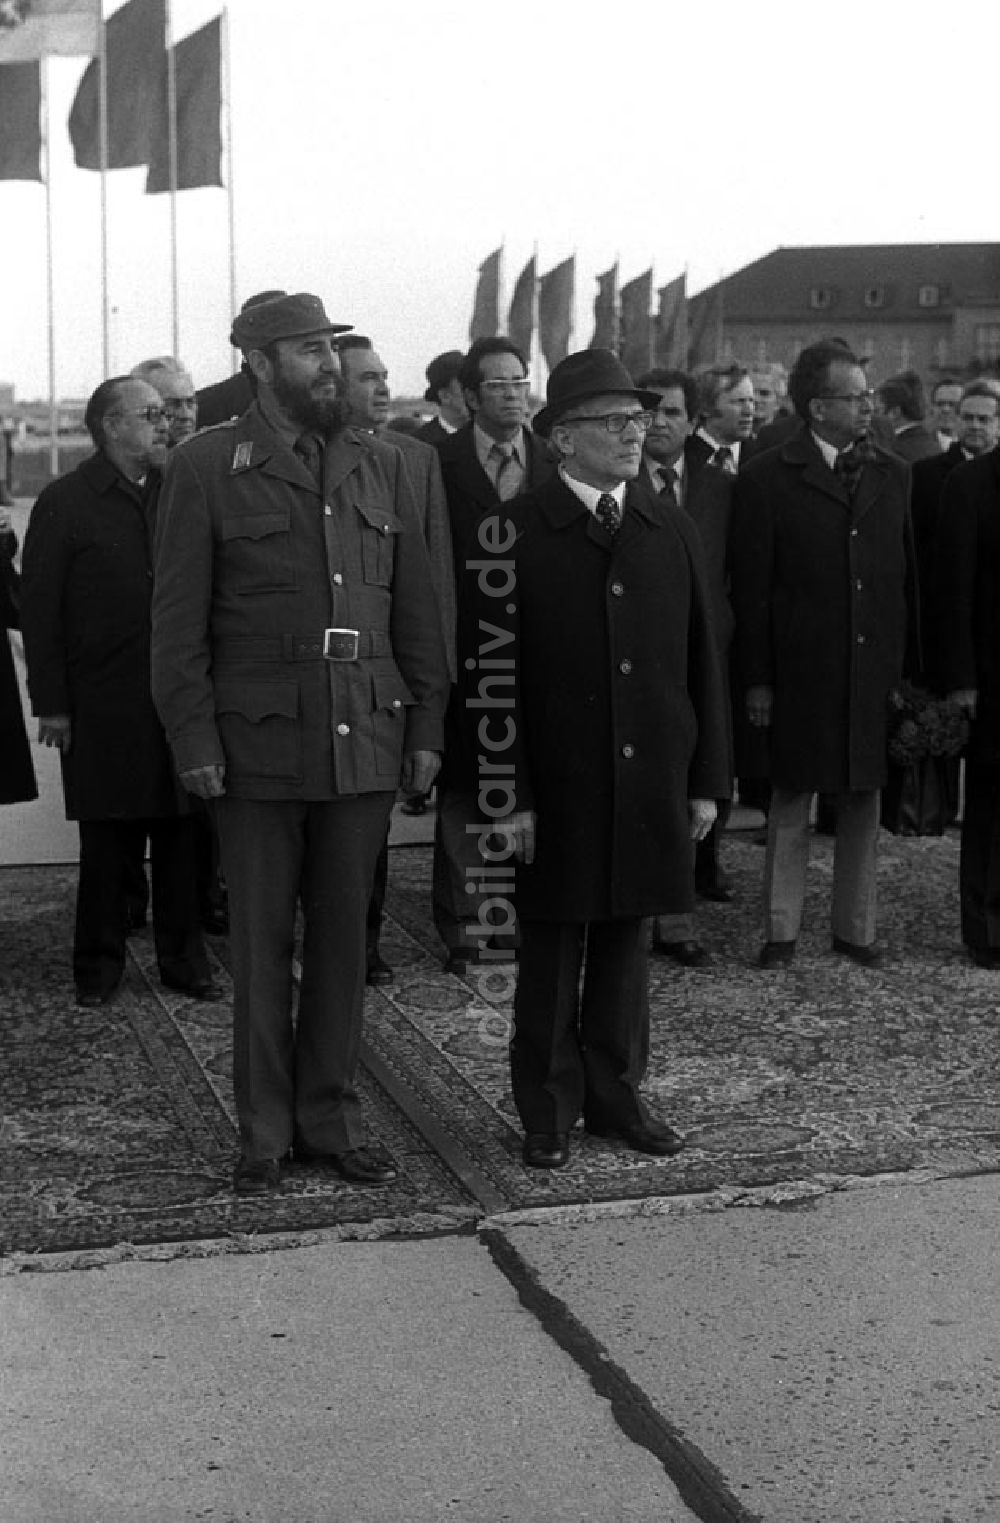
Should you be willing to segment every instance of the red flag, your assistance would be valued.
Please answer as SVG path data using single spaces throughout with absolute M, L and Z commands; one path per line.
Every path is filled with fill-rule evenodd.
M 633 377 L 648 368 L 652 361 L 652 267 L 621 287 L 620 345 L 619 353 L 623 363 Z
M 0 68 L 0 180 L 41 180 L 41 142 L 40 119 L 41 95 L 40 66 L 38 62 L 3 64 Z
M 507 333 L 525 357 L 529 357 L 535 320 L 536 261 L 533 255 L 517 278 L 508 314 Z
M 108 132 L 108 169 L 125 168 L 149 164 L 158 139 L 166 136 L 164 79 L 165 57 L 165 0 L 130 0 L 106 22 L 106 45 Z M 83 169 L 100 170 L 98 59 L 93 59 L 85 71 L 70 112 L 69 127 L 76 164 Z
M 689 368 L 718 364 L 721 358 L 722 344 L 723 288 L 721 280 L 713 286 L 705 289 L 692 299 L 690 305 L 689 338 Z
M 502 246 L 487 257 L 479 267 L 479 276 L 476 287 L 472 320 L 470 326 L 470 341 L 483 337 L 492 337 L 498 334 L 500 325 L 499 312 L 500 274 Z
M 610 349 L 617 352 L 618 336 L 618 261 L 609 270 L 597 276 L 598 292 L 594 302 L 594 331 L 589 347 Z
M 568 354 L 573 325 L 572 315 L 575 290 L 575 256 L 571 256 L 541 277 L 539 284 L 539 298 L 538 303 L 540 347 L 550 370 Z
M 176 136 L 177 151 L 176 188 L 180 190 L 202 186 L 221 186 L 221 18 L 217 18 L 179 42 L 173 50 L 175 62 Z M 145 193 L 154 194 L 170 190 L 169 139 L 167 130 L 154 136 Z M 166 83 L 165 76 L 161 119 L 167 120 Z
M 682 274 L 658 290 L 659 300 L 656 333 L 656 365 L 684 369 L 687 363 L 688 343 L 686 284 L 686 275 Z

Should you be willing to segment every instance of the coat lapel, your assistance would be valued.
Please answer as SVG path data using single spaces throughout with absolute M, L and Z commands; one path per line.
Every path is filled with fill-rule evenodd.
M 827 466 L 819 450 L 812 440 L 807 429 L 800 431 L 782 447 L 782 459 L 801 470 L 803 484 L 835 500 L 845 508 L 850 508 L 849 495 L 844 480 Z

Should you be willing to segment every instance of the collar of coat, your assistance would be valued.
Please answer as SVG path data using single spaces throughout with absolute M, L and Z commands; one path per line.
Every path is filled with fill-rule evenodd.
M 143 484 L 132 482 L 124 476 L 102 450 L 98 450 L 81 462 L 78 469 L 94 492 L 102 495 L 115 490 L 121 491 L 141 505 L 148 501 L 158 487 L 161 479 L 161 473 L 152 467 L 148 470 Z
M 230 475 L 239 475 L 252 470 L 304 487 L 314 492 L 318 491 L 315 479 L 284 438 L 268 425 L 256 402 L 231 425 L 231 438 Z M 328 441 L 324 453 L 324 493 L 334 491 L 365 457 L 374 455 L 381 447 L 371 434 L 351 428 L 343 428 Z
M 815 489 L 850 509 L 855 520 L 864 514 L 878 499 L 892 476 L 907 473 L 907 468 L 903 462 L 894 462 L 876 445 L 874 458 L 863 468 L 853 503 L 850 498 L 843 478 L 828 467 L 808 428 L 804 424 L 800 431 L 780 447 L 780 459 L 786 464 L 802 472 L 802 486 Z
M 480 463 L 475 449 L 474 426 L 471 421 L 442 441 L 438 448 L 439 458 L 448 481 L 486 509 L 495 509 L 498 499 L 495 487 Z M 522 437 L 525 441 L 526 491 L 538 486 L 542 478 L 555 471 L 555 463 L 548 445 L 534 434 L 530 428 L 525 428 Z
M 610 542 L 607 533 L 581 500 L 557 475 L 539 491 L 535 500 L 540 514 L 554 531 L 564 530 L 583 518 L 588 519 L 587 534 L 604 545 Z M 626 484 L 624 517 L 615 539 L 615 545 L 627 544 L 633 536 L 644 529 L 662 527 L 664 507 L 635 482 Z

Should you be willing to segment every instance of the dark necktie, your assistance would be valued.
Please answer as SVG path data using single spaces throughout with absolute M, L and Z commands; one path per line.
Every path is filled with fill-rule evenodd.
M 596 507 L 595 516 L 608 535 L 613 539 L 617 533 L 621 522 L 621 511 L 615 498 L 611 494 L 605 493 L 600 495 Z
M 680 505 L 677 474 L 675 468 L 669 466 L 662 469 L 661 473 L 662 485 L 658 494 L 662 498 L 678 506 Z
M 725 473 L 735 475 L 737 469 L 732 449 L 727 445 L 723 445 L 716 450 L 711 460 L 711 464 Z
M 838 454 L 834 466 L 835 473 L 842 477 L 848 493 L 849 498 L 853 499 L 858 489 L 865 464 L 874 459 L 874 452 L 869 444 L 860 441 Z
M 495 443 L 490 454 L 495 462 L 495 488 L 501 501 L 508 501 L 517 493 L 517 475 L 513 446 Z
M 322 461 L 322 449 L 319 441 L 315 435 L 307 432 L 298 436 L 293 446 L 294 452 L 306 467 L 316 484 L 321 485 Z

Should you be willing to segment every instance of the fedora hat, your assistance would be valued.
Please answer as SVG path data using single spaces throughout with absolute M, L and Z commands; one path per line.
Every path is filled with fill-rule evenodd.
M 308 293 L 279 293 L 271 299 L 247 302 L 234 320 L 229 341 L 245 353 L 278 340 L 323 333 L 337 334 L 349 331 L 352 325 L 332 323 L 326 314 L 321 298 Z
M 554 367 L 548 379 L 546 391 L 546 404 L 532 419 L 533 430 L 543 437 L 547 436 L 553 424 L 576 404 L 600 395 L 617 394 L 636 397 L 646 409 L 654 409 L 660 402 L 660 393 L 638 389 L 629 372 L 611 350 L 596 347 L 569 355 Z
M 461 351 L 453 350 L 437 355 L 428 365 L 425 372 L 428 384 L 423 398 L 429 402 L 436 402 L 438 392 L 459 375 L 465 356 Z

